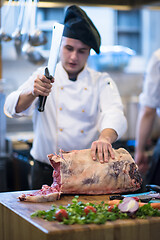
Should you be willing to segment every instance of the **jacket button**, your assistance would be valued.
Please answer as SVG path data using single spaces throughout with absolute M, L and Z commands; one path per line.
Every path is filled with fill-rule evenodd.
M 59 129 L 62 133 L 63 129 L 62 128 Z
M 82 108 L 82 112 L 85 112 L 84 108 L 83 110 Z
M 65 87 L 61 87 L 61 90 L 65 89 L 63 88 Z
M 83 129 L 82 131 L 81 129 L 81 133 L 84 133 Z
M 84 90 L 88 90 L 85 86 Z
M 60 107 L 59 110 L 62 111 L 62 107 Z

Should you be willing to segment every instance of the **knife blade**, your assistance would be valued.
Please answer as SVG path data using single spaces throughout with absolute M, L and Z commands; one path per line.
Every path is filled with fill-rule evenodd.
M 53 26 L 52 36 L 51 47 L 49 56 L 48 65 L 45 69 L 45 73 L 44 74 L 47 78 L 51 80 L 55 73 L 56 66 L 58 59 L 61 42 L 63 33 L 64 26 L 63 24 L 55 23 Z M 39 96 L 39 102 L 38 111 L 43 112 L 44 110 L 45 105 L 47 97 L 45 96 Z
M 120 195 L 116 195 L 110 196 L 110 200 L 122 200 L 127 197 L 131 197 L 136 198 L 140 200 L 142 201 L 140 202 L 148 202 L 152 200 L 154 198 L 150 196 L 148 192 L 148 195 L 138 194 L 134 194 Z
M 157 201 L 155 202 L 160 202 L 160 197 L 159 193 L 158 193 L 154 191 L 148 191 L 150 192 L 145 192 L 141 193 L 122 195 L 124 197 L 138 197 L 141 202 L 153 202 Z
M 149 184 L 147 185 L 146 186 L 147 191 L 148 190 L 152 190 L 157 192 L 160 193 L 160 186 L 158 185 Z
M 127 197 L 131 197 L 139 199 L 140 201 L 145 203 L 150 202 L 158 202 L 159 204 L 160 200 L 160 193 L 158 193 L 154 191 L 148 191 L 150 192 L 136 193 L 129 194 L 123 195 L 114 195 L 110 196 L 110 200 L 123 200 L 123 198 Z

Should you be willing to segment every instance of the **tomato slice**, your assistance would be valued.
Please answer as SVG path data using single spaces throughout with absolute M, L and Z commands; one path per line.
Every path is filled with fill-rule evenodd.
M 84 209 L 85 214 L 88 215 L 89 212 L 91 211 L 95 213 L 96 213 L 96 209 L 92 206 L 86 206 Z
M 134 199 L 135 199 L 138 203 L 140 199 L 137 197 L 131 197 Z
M 107 206 L 109 207 L 107 208 L 109 212 L 112 212 L 112 210 L 114 207 L 114 205 L 109 205 L 111 206 Z
M 64 217 L 65 218 L 67 219 L 68 218 L 68 214 L 66 210 L 64 209 L 58 209 L 60 210 L 56 211 L 55 216 L 58 221 L 62 221 Z

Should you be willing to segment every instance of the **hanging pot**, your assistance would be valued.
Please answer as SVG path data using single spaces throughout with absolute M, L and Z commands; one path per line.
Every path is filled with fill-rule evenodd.
M 36 46 L 45 45 L 47 43 L 47 39 L 45 33 L 37 29 L 33 34 L 34 35 L 30 35 L 29 38 L 29 42 L 32 46 Z
M 33 64 L 40 65 L 44 64 L 46 60 L 47 59 L 43 57 L 39 51 L 35 50 L 35 47 L 32 46 L 28 43 L 26 43 L 22 49 L 22 50 L 25 54 L 25 58 L 29 61 L 33 63 Z

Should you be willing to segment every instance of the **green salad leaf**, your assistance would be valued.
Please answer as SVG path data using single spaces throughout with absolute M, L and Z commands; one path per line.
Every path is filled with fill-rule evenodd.
M 65 206 L 60 205 L 59 207 L 52 205 L 50 210 L 45 211 L 43 210 L 39 210 L 31 214 L 31 217 L 37 217 L 50 221 L 55 221 L 61 219 L 60 223 L 69 225 L 72 224 L 88 224 L 92 223 L 97 224 L 103 224 L 107 221 L 114 221 L 118 219 L 127 219 L 133 217 L 126 213 L 123 213 L 119 210 L 117 205 L 112 206 L 111 210 L 108 204 L 103 201 L 99 204 L 87 203 L 83 203 L 82 201 L 78 201 L 79 197 L 80 196 L 76 196 L 72 199 L 72 203 Z M 160 216 L 160 211 L 157 209 L 153 209 L 149 203 L 148 203 L 138 209 L 134 216 L 135 217 L 141 218 L 145 218 L 148 216 Z M 65 209 L 66 217 L 61 216 L 61 218 L 57 217 L 57 212 L 64 212 Z
M 147 204 L 146 204 L 141 207 L 140 206 L 137 212 L 136 211 L 136 216 L 139 218 L 146 218 L 148 216 L 157 217 L 155 216 L 160 216 L 160 211 L 157 209 L 152 208 L 151 204 L 149 203 Z

